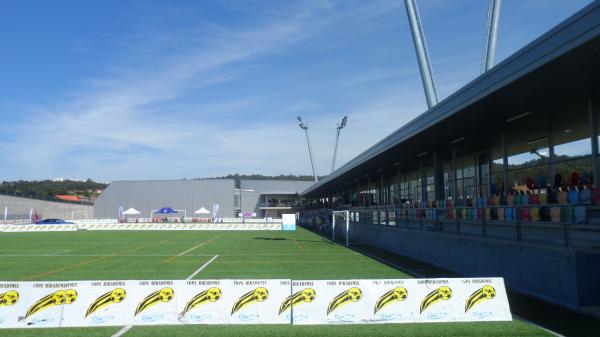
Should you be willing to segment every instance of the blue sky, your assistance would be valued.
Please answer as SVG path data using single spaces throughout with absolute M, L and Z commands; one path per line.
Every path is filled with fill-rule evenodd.
M 294 119 L 300 114 L 309 125 L 319 174 L 329 173 L 337 120 L 348 114 L 350 122 L 341 134 L 338 167 L 427 109 L 402 0 L 343 1 L 258 1 L 246 0 L 216 1 L 39 1 L 19 0 L 0 3 L 0 62 L 2 69 L 0 80 L 0 148 L 4 159 L 0 169 L 0 180 L 90 177 L 101 182 L 122 179 L 172 179 L 216 176 L 230 173 L 311 174 L 303 133 Z M 419 0 L 419 6 L 439 92 L 442 99 L 479 75 L 487 0 Z M 503 0 L 497 51 L 498 63 L 587 4 L 590 0 Z

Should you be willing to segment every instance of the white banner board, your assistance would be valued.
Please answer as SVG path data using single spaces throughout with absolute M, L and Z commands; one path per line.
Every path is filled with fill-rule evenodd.
M 141 325 L 216 324 L 332 324 L 371 323 L 409 323 L 503 321 L 512 320 L 504 284 L 502 278 L 464 278 L 460 279 L 393 279 L 371 280 L 309 280 L 305 281 L 277 280 L 163 280 L 20 282 L 0 281 L 0 328 L 73 327 Z
M 106 223 L 86 224 L 42 225 L 33 224 L 29 225 L 2 225 L 0 231 L 7 232 L 38 232 L 61 231 L 75 231 L 79 230 L 102 231 L 146 231 L 150 230 L 155 231 L 205 231 L 218 230 L 233 231 L 256 230 L 265 230 L 282 231 L 282 223 L 276 222 L 274 223 Z
M 293 324 L 367 323 L 403 323 L 426 322 L 491 321 L 508 321 L 512 320 L 504 283 L 502 278 L 464 278 L 462 279 L 412 279 L 368 280 L 350 280 L 344 281 L 336 280 L 292 281 L 292 293 L 289 308 L 282 307 L 283 311 L 291 308 Z
M 141 280 L 135 281 L 12 282 L 0 282 L 0 328 L 63 327 L 114 326 L 131 325 L 222 324 L 291 324 L 289 318 L 279 315 L 279 304 L 290 295 L 291 280 L 179 280 L 173 281 Z

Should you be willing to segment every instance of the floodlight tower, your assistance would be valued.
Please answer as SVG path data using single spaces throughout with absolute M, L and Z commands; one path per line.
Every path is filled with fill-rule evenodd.
M 501 0 L 490 0 L 489 4 L 485 35 L 484 36 L 484 47 L 482 59 L 482 70 L 481 68 L 482 74 L 492 68 L 495 64 L 495 57 L 497 34 L 498 29 L 500 12 Z
M 341 121 L 337 123 L 336 133 L 336 137 L 334 150 L 332 164 L 331 169 L 331 173 L 333 173 L 335 166 L 336 159 L 338 146 L 341 129 L 343 129 L 347 124 L 348 117 L 344 116 Z
M 313 159 L 311 143 L 308 128 L 308 124 L 305 124 L 302 120 L 300 116 L 298 116 L 297 119 L 299 123 L 299 127 L 305 131 L 307 142 L 310 160 L 311 165 L 315 183 L 319 182 L 318 181 L 318 178 L 316 172 L 314 163 Z

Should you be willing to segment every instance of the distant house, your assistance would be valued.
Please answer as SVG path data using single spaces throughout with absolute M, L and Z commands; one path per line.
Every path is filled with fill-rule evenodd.
M 71 195 L 66 195 L 58 194 L 60 195 L 55 195 L 54 197 L 61 200 L 65 201 L 76 202 L 80 202 L 81 200 L 79 197 Z

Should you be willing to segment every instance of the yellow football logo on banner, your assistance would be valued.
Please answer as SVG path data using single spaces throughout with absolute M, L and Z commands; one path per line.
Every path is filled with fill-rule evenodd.
M 24 318 L 27 318 L 40 311 L 53 306 L 65 304 L 70 304 L 76 301 L 78 296 L 77 292 L 73 289 L 65 290 L 58 290 L 53 293 L 46 296 L 35 302 L 28 310 Z
M 475 305 L 485 300 L 492 299 L 496 296 L 496 292 L 494 288 L 490 285 L 486 285 L 479 289 L 470 295 L 465 304 L 465 314 L 469 310 Z
M 308 303 L 312 302 L 316 297 L 316 292 L 311 288 L 306 288 L 301 291 L 297 292 L 294 294 L 286 298 L 282 303 L 279 310 L 279 316 L 283 312 L 295 305 L 300 304 L 305 302 Z
M 97 310 L 110 304 L 115 303 L 119 303 L 124 300 L 126 296 L 126 291 L 122 288 L 118 288 L 106 293 L 99 297 L 93 302 L 92 302 L 87 311 L 85 317 L 89 316 L 91 314 Z
M 156 304 L 162 302 L 167 302 L 171 301 L 174 297 L 174 292 L 172 288 L 167 287 L 152 293 L 139 303 L 136 309 L 134 316 L 138 315 L 139 313 Z
M 452 296 L 452 291 L 450 287 L 446 286 L 441 286 L 427 295 L 421 303 L 420 309 L 420 313 L 423 313 L 427 308 L 436 303 L 443 300 L 449 300 Z
M 232 308 L 231 315 L 245 306 L 257 302 L 262 302 L 267 299 L 269 294 L 267 288 L 259 287 L 245 294 L 238 299 L 234 304 Z
M 215 302 L 222 297 L 222 293 L 220 289 L 215 287 L 212 287 L 196 295 L 187 302 L 183 311 L 179 316 L 180 319 L 188 312 L 194 308 L 199 306 L 207 302 Z
M 327 315 L 328 315 L 335 310 L 340 307 L 349 303 L 356 302 L 362 298 L 362 292 L 359 288 L 353 287 L 343 292 L 338 295 L 329 303 L 327 311 Z
M 3 306 L 11 306 L 17 303 L 19 299 L 19 293 L 15 290 L 10 290 L 4 293 L 0 293 L 0 307 Z
M 376 313 L 384 307 L 394 302 L 399 301 L 404 301 L 408 296 L 408 291 L 403 287 L 397 287 L 387 292 L 380 297 L 376 303 L 374 310 L 374 314 Z

